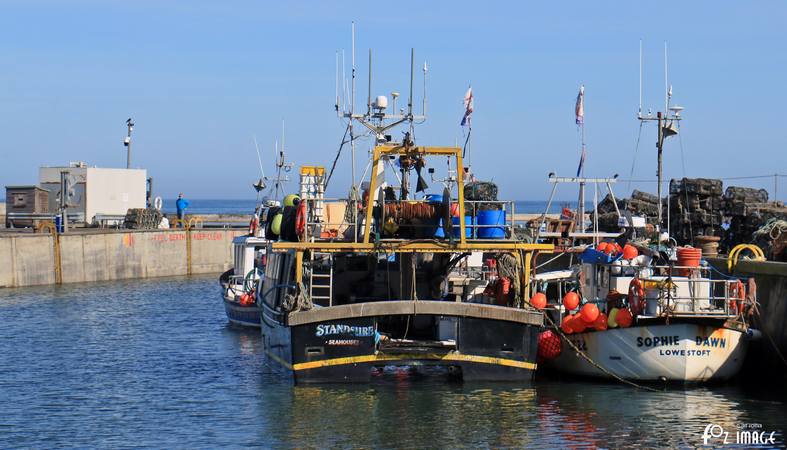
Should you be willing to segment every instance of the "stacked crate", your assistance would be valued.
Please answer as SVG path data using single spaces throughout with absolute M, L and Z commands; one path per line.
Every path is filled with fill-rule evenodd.
M 724 218 L 722 206 L 722 180 L 698 178 L 694 179 L 684 178 L 670 181 L 669 217 L 670 233 L 677 241 L 679 245 L 690 244 L 695 236 L 701 235 L 708 236 L 717 236 L 721 234 L 721 225 Z
M 643 192 L 638 190 L 634 190 L 630 199 L 617 199 L 617 205 L 621 214 L 625 216 L 625 211 L 631 212 L 633 216 L 643 216 L 647 218 L 648 223 L 656 223 L 658 215 L 658 199 L 656 195 Z M 602 231 L 614 232 L 619 230 L 618 220 L 618 216 L 613 203 L 612 196 L 608 194 L 598 205 L 599 218 L 598 216 L 599 229 Z
M 764 225 L 771 219 L 787 220 L 787 209 L 782 202 L 774 201 L 769 203 L 767 190 L 731 186 L 726 189 L 723 200 L 725 211 L 729 221 L 729 227 L 725 234 L 724 239 L 726 245 L 729 249 L 736 244 L 752 242 L 754 232 Z M 758 244 L 767 246 L 770 242 L 759 242 Z
M 157 229 L 163 217 L 159 210 L 155 208 L 132 208 L 127 211 L 124 222 L 124 227 L 128 229 Z

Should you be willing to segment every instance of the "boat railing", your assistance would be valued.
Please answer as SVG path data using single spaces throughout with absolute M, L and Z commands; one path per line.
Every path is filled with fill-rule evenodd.
M 354 220 L 358 225 L 359 234 L 363 228 L 362 223 L 366 215 L 362 201 L 343 198 L 322 198 L 320 199 L 305 199 L 307 206 L 306 241 L 317 240 L 341 240 L 345 238 L 345 232 L 352 229 Z M 518 226 L 527 226 L 527 220 L 517 221 L 514 201 L 475 201 L 465 200 L 465 214 L 466 240 L 516 240 L 514 229 Z M 413 220 L 400 226 L 413 230 L 414 238 L 423 239 L 448 239 L 441 216 L 432 209 L 407 206 L 407 212 Z M 419 200 L 395 201 L 376 200 L 375 204 L 379 206 L 395 203 L 413 205 L 438 205 L 426 199 Z M 456 200 L 454 198 L 451 214 L 453 237 L 459 238 L 459 220 Z
M 611 276 L 621 276 L 639 280 L 643 289 L 646 306 L 644 316 L 653 316 L 667 315 L 676 316 L 737 316 L 738 302 L 742 302 L 747 295 L 746 286 L 737 279 L 711 279 L 713 269 L 708 266 L 634 266 L 604 265 Z

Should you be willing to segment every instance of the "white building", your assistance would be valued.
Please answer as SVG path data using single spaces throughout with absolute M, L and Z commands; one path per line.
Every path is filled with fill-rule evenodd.
M 69 213 L 84 213 L 85 223 L 93 223 L 96 214 L 119 215 L 125 215 L 129 208 L 146 208 L 147 174 L 145 169 L 108 168 L 88 167 L 84 162 L 77 162 L 65 167 L 40 167 L 39 172 L 39 185 L 50 192 L 49 199 L 49 211 L 57 211 L 59 205 L 61 172 L 67 172 L 73 183 L 68 203 L 75 206 L 69 209 Z

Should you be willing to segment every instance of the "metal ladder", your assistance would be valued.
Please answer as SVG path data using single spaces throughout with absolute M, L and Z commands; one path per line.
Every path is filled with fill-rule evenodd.
M 327 300 L 327 306 L 332 306 L 332 301 L 333 291 L 332 287 L 333 281 L 333 253 L 311 252 L 311 271 L 309 287 L 309 294 L 313 303 L 318 304 L 322 304 L 317 300 Z M 323 260 L 327 262 L 328 267 L 327 271 L 323 268 L 318 272 L 315 260 Z M 317 295 L 314 294 L 316 290 Z M 327 285 L 325 282 L 327 279 Z

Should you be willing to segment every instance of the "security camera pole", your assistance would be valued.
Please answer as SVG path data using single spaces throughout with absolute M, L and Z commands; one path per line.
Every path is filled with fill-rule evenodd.
M 131 135 L 134 125 L 134 124 L 131 118 L 126 121 L 128 132 L 127 136 L 124 140 L 124 145 L 127 149 L 127 169 L 131 169 Z

